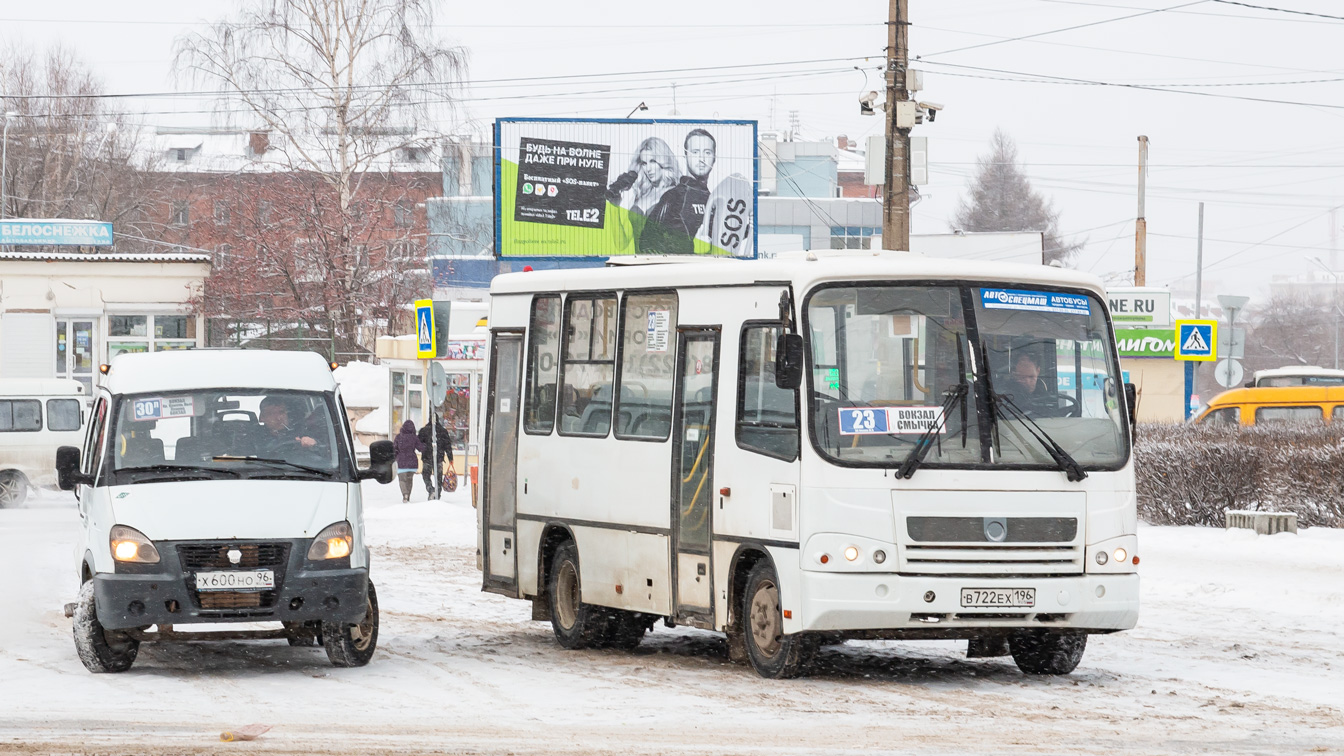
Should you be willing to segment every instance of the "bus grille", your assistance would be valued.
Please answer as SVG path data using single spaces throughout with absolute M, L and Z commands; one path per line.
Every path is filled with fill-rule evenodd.
M 997 518 L 1007 529 L 1002 541 L 991 541 L 985 534 L 986 518 L 954 517 L 909 517 L 906 522 L 908 538 L 902 545 L 902 572 L 918 574 L 957 575 L 1008 575 L 1081 574 L 1084 569 L 1084 551 L 1076 518 L 1049 517 Z

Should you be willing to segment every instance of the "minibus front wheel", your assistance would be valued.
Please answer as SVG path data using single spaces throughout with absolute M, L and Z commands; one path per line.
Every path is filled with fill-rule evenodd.
M 765 559 L 754 565 L 747 579 L 742 616 L 746 626 L 743 633 L 748 659 L 758 674 L 765 678 L 780 679 L 793 678 L 803 674 L 818 648 L 817 638 L 805 633 L 785 634 L 780 603 L 779 582 L 773 566 Z
M 75 644 L 80 660 L 89 671 L 95 673 L 111 673 L 127 671 L 138 656 L 139 641 L 120 631 L 106 630 L 98 619 L 96 608 L 95 583 L 91 578 L 82 584 L 73 614 L 73 632 Z
M 1085 633 L 1035 629 L 1020 631 L 1009 638 L 1009 649 L 1016 664 L 1023 673 L 1038 675 L 1058 675 L 1069 674 L 1078 666 L 1085 651 L 1087 637 Z
M 376 649 L 379 623 L 379 611 L 374 583 L 370 580 L 368 584 L 366 613 L 359 623 L 321 622 L 321 642 L 331 663 L 338 667 L 358 667 L 366 665 L 371 659 Z

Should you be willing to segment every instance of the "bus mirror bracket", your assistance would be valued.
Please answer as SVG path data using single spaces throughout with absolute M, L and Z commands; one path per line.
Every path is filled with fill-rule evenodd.
M 1137 397 L 1137 392 L 1135 384 L 1127 382 L 1123 384 L 1127 415 L 1132 433 L 1135 432 Z
M 804 362 L 804 348 L 802 335 L 794 333 L 782 333 L 777 337 L 776 349 L 775 382 L 778 388 L 788 390 L 794 390 L 799 388 L 802 383 Z

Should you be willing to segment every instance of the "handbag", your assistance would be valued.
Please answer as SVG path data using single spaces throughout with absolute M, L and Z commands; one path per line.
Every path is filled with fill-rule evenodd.
M 456 472 L 452 467 L 448 467 L 445 471 L 442 485 L 442 489 L 447 492 L 453 492 L 457 489 L 458 483 L 458 477 Z

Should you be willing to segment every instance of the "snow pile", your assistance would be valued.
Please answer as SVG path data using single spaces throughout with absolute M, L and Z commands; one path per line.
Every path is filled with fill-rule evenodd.
M 389 388 L 389 371 L 387 366 L 361 362 L 351 362 L 334 370 L 334 376 L 341 389 L 341 394 L 347 407 L 372 407 L 385 409 Z
M 1224 526 L 1224 511 L 1232 509 L 1285 511 L 1296 514 L 1300 526 L 1344 527 L 1344 440 L 1338 426 L 1319 425 L 1273 425 L 1248 427 L 1140 425 L 1134 452 L 1139 513 L 1145 521 L 1156 524 Z
M 388 414 L 386 406 L 380 406 L 358 420 L 355 424 L 355 430 L 360 433 L 365 433 L 386 435 L 388 428 Z

